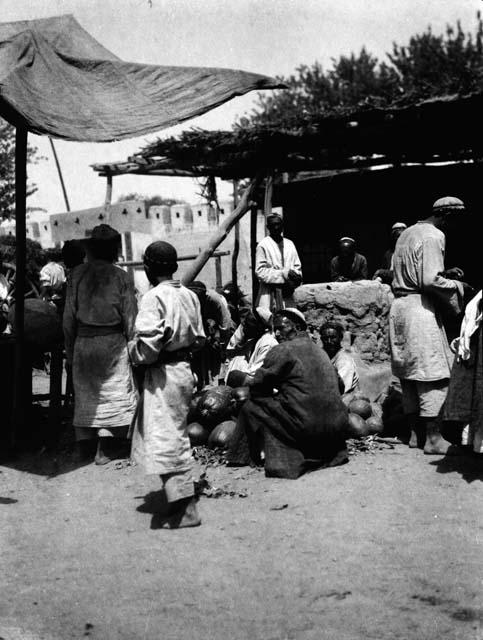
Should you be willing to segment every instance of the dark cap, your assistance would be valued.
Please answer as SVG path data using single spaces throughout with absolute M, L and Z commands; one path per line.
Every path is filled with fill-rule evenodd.
M 111 241 L 120 240 L 120 236 L 119 232 L 114 229 L 110 226 L 106 224 L 101 224 L 93 228 L 90 238 L 91 240 L 100 241 Z
M 144 255 L 144 263 L 148 266 L 158 266 L 177 265 L 177 252 L 173 245 L 164 241 L 155 241 L 146 248 Z

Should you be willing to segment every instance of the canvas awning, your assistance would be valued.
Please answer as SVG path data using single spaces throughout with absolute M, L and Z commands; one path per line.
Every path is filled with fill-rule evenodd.
M 106 49 L 84 30 L 71 15 L 53 18 L 0 24 L 0 115 L 12 124 L 26 128 L 32 132 L 68 140 L 106 142 L 147 134 L 200 115 L 232 98 L 254 90 L 271 89 L 284 87 L 279 81 L 262 75 L 232 69 L 216 68 L 161 66 L 124 62 Z

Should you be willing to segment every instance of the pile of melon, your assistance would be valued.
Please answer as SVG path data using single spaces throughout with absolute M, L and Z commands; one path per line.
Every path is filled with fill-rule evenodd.
M 188 434 L 192 446 L 207 446 L 214 449 L 216 448 L 227 449 L 234 435 L 236 424 L 236 417 L 239 410 L 248 397 L 248 387 L 233 388 L 225 386 L 207 386 L 200 392 L 195 393 L 192 400 L 188 416 Z
M 342 399 L 349 411 L 347 437 L 349 439 L 358 439 L 373 435 L 381 435 L 384 429 L 383 421 L 381 416 L 382 412 L 380 405 L 376 403 L 371 403 L 369 399 L 360 392 L 345 395 Z

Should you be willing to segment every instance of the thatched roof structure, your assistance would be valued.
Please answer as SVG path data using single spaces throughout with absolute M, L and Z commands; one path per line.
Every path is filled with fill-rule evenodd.
M 260 127 L 227 131 L 190 130 L 177 137 L 156 140 L 142 148 L 139 153 L 124 162 L 94 164 L 93 169 L 103 175 L 118 175 L 122 174 L 200 176 L 213 175 L 228 179 L 251 177 L 266 168 L 287 172 L 350 169 L 387 164 L 423 163 L 483 158 L 483 127 L 479 124 L 483 110 L 483 92 L 464 96 L 452 95 L 429 99 L 407 106 L 394 106 L 386 108 L 368 108 L 342 114 L 321 117 L 293 128 Z

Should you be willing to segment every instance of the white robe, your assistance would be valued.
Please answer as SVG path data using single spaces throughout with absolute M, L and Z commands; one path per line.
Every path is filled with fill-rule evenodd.
M 438 275 L 444 268 L 445 235 L 431 223 L 419 222 L 405 230 L 398 239 L 393 258 L 394 277 L 392 286 L 396 297 L 391 307 L 389 318 L 389 331 L 393 374 L 402 379 L 430 382 L 449 378 L 453 359 L 441 318 L 439 309 L 443 307 L 459 312 L 462 301 L 463 288 L 461 283 Z
M 287 281 L 289 271 L 293 270 L 301 276 L 302 274 L 301 263 L 297 251 L 293 242 L 289 239 L 283 238 L 283 256 L 279 245 L 270 236 L 266 236 L 257 246 L 256 250 L 255 267 L 255 272 L 259 282 L 259 289 L 256 306 L 267 308 L 273 307 L 272 295 L 276 285 L 281 286 Z M 292 297 L 284 299 L 285 306 L 293 306 Z
M 134 365 L 147 365 L 143 392 L 135 421 L 131 458 L 143 467 L 148 474 L 165 474 L 189 471 L 192 465 L 191 447 L 187 431 L 187 415 L 194 388 L 194 379 L 189 362 L 185 360 L 162 363 L 159 359 L 181 350 L 193 349 L 200 345 L 205 338 L 199 303 L 195 294 L 177 281 L 165 281 L 148 291 L 142 299 L 135 325 L 135 336 L 129 345 L 129 354 Z

